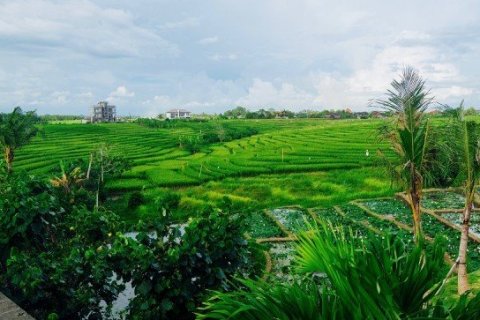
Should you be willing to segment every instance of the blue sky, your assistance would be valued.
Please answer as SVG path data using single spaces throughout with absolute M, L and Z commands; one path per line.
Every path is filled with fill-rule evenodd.
M 411 65 L 421 71 L 438 102 L 455 104 L 464 99 L 467 105 L 480 106 L 480 1 L 385 1 L 243 0 L 193 1 L 140 0 L 70 1 L 17 0 L 0 2 L 0 112 L 8 111 L 16 104 L 43 114 L 87 114 L 89 106 L 104 98 L 117 105 L 121 114 L 154 115 L 174 107 L 187 108 L 194 112 L 220 113 L 238 104 L 255 110 L 261 107 L 286 108 L 294 110 L 350 107 L 355 110 L 365 110 L 370 99 L 380 97 L 404 65 Z

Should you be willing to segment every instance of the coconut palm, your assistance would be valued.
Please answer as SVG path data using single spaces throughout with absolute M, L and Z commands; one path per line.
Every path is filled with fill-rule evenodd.
M 7 170 L 10 174 L 12 170 L 16 150 L 28 143 L 31 139 L 37 135 L 38 131 L 34 124 L 39 120 L 34 111 L 24 113 L 20 107 L 16 107 L 11 114 L 0 114 L 0 146 L 2 147 Z
M 412 211 L 414 228 L 415 240 L 418 241 L 423 238 L 421 223 L 421 218 L 420 203 L 425 175 L 429 173 L 425 170 L 428 164 L 428 152 L 430 147 L 429 126 L 428 121 L 425 116 L 427 109 L 434 99 L 425 88 L 425 82 L 413 68 L 405 68 L 399 81 L 395 80 L 391 83 L 392 89 L 388 90 L 386 99 L 380 99 L 375 101 L 385 109 L 393 113 L 395 121 L 394 126 L 388 128 L 382 133 L 390 142 L 393 150 L 397 156 L 399 163 L 394 169 L 395 173 L 400 176 L 405 185 L 407 197 Z
M 462 294 L 468 290 L 469 286 L 467 272 L 467 251 L 471 216 L 474 204 L 475 192 L 480 183 L 480 142 L 479 127 L 477 123 L 473 121 L 465 121 L 465 110 L 462 102 L 458 108 L 447 108 L 448 114 L 453 115 L 454 122 L 452 127 L 458 138 L 454 140 L 456 146 L 458 146 L 457 150 L 453 150 L 456 157 L 452 160 L 460 164 L 461 175 L 464 180 L 464 184 L 465 206 L 463 212 L 459 253 L 457 261 L 458 273 L 458 293 Z

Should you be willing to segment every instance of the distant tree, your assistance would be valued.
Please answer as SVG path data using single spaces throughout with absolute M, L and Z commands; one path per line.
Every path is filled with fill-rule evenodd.
M 387 91 L 387 98 L 384 100 L 377 100 L 377 103 L 384 107 L 388 111 L 393 112 L 395 121 L 393 126 L 385 127 L 382 133 L 390 142 L 393 150 L 396 154 L 399 161 L 397 165 L 393 167 L 393 173 L 401 177 L 406 186 L 407 197 L 412 211 L 414 228 L 415 239 L 417 242 L 424 238 L 421 225 L 421 218 L 420 203 L 424 179 L 424 175 L 429 173 L 426 171 L 428 151 L 430 146 L 429 127 L 428 121 L 425 116 L 427 110 L 433 99 L 425 88 L 425 82 L 413 68 L 405 68 L 399 81 L 395 80 L 391 83 L 392 89 Z
M 24 113 L 20 107 L 15 107 L 12 113 L 8 114 L 0 114 L 0 146 L 2 147 L 7 170 L 10 174 L 12 170 L 16 150 L 29 143 L 32 138 L 36 136 L 39 130 L 35 125 L 39 120 L 35 112 L 31 111 Z
M 247 113 L 248 112 L 246 108 L 241 106 L 237 106 L 237 107 L 231 110 L 226 111 L 224 114 L 225 117 L 230 118 L 245 118 Z
M 475 108 L 471 107 L 465 110 L 464 111 L 464 115 L 467 116 L 472 116 L 477 115 L 477 110 Z

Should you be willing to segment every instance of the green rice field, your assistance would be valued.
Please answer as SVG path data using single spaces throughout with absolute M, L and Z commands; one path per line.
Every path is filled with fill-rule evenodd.
M 392 194 L 390 182 L 376 160 L 376 149 L 388 150 L 387 145 L 378 142 L 377 129 L 387 120 L 365 120 L 273 119 L 269 120 L 213 120 L 206 122 L 173 122 L 166 128 L 148 128 L 135 123 L 96 124 L 48 124 L 43 127 L 43 135 L 19 151 L 16 158 L 15 168 L 37 174 L 45 174 L 61 160 L 87 159 L 90 152 L 103 143 L 110 145 L 113 152 L 124 156 L 132 161 L 134 167 L 121 178 L 110 182 L 108 186 L 112 193 L 123 194 L 136 190 L 143 190 L 147 198 L 151 199 L 168 188 L 182 193 L 182 206 L 185 212 L 207 203 L 214 203 L 227 196 L 239 206 L 267 207 L 294 204 L 303 204 L 309 206 L 329 206 L 359 198 L 375 197 Z M 185 148 L 184 141 L 206 133 L 214 134 L 225 128 L 230 129 L 254 128 L 258 133 L 242 139 L 203 145 L 199 151 L 193 154 Z M 139 208 L 134 217 L 151 214 L 148 205 Z

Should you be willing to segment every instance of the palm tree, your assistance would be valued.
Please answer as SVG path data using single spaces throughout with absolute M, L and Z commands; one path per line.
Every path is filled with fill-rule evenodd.
M 461 235 L 459 249 L 459 253 L 457 261 L 458 273 L 458 294 L 464 294 L 469 288 L 467 269 L 467 251 L 469 235 L 470 222 L 474 201 L 475 193 L 480 181 L 480 137 L 478 132 L 479 128 L 478 124 L 473 121 L 465 121 L 465 110 L 462 102 L 459 107 L 454 109 L 449 107 L 450 114 L 454 116 L 455 123 L 454 126 L 458 137 L 455 141 L 455 145 L 459 147 L 456 154 L 457 158 L 453 160 L 460 164 L 461 173 L 464 178 L 464 185 L 465 205 L 463 213 L 461 229 Z
M 37 135 L 39 129 L 34 126 L 38 120 L 36 113 L 32 111 L 24 113 L 20 107 L 15 107 L 12 113 L 8 114 L 0 114 L 0 146 L 2 147 L 8 173 L 11 173 L 16 150 L 28 143 L 31 139 Z
M 417 242 L 424 238 L 421 225 L 421 218 L 420 203 L 426 170 L 429 147 L 430 142 L 428 121 L 425 116 L 426 111 L 433 99 L 425 88 L 425 82 L 413 68 L 405 68 L 399 81 L 395 80 L 391 83 L 392 89 L 387 91 L 387 99 L 375 101 L 385 109 L 393 113 L 395 121 L 393 128 L 388 128 L 384 133 L 386 137 L 391 143 L 392 148 L 400 162 L 394 169 L 395 173 L 399 175 L 405 184 L 407 197 L 410 205 L 413 217 L 415 239 Z
M 50 181 L 54 187 L 63 189 L 65 195 L 70 197 L 70 203 L 74 203 L 74 196 L 75 196 L 74 192 L 77 188 L 81 187 L 86 178 L 80 167 L 73 167 L 70 171 L 66 171 L 63 161 L 60 162 L 61 176 L 59 177 L 53 177 Z

